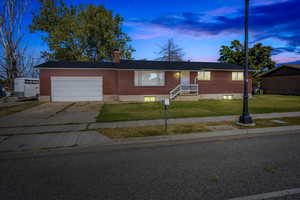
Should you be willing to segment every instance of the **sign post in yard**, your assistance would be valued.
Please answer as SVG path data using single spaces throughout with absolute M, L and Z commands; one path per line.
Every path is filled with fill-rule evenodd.
M 168 126 L 168 107 L 170 104 L 170 100 L 167 98 L 163 100 L 164 109 L 165 115 L 165 132 L 167 132 Z

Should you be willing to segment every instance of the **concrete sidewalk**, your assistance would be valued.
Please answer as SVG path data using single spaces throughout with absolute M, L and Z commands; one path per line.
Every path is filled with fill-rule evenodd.
M 26 135 L 44 133 L 50 133 L 61 132 L 80 131 L 85 130 L 87 126 L 87 124 L 75 124 L 73 125 L 53 125 L 41 126 L 25 127 L 5 128 L 0 128 L 0 136 L 5 136 L 22 135 Z
M 52 149 L 70 147 L 76 147 L 74 146 L 80 147 L 98 145 L 102 145 L 110 142 L 110 139 L 103 135 L 95 131 L 87 131 L 83 132 L 73 132 L 63 133 L 41 134 L 26 135 L 12 136 L 0 136 L 0 152 L 29 151 L 45 149 Z
M 160 119 L 156 120 L 151 120 L 129 121 L 112 122 L 102 123 L 94 123 L 90 124 L 88 128 L 90 129 L 107 128 L 120 128 L 127 127 L 148 126 L 161 125 L 165 124 L 164 119 Z M 237 115 L 231 115 L 229 116 L 223 116 L 205 117 L 189 118 L 185 118 L 169 119 L 168 122 L 170 124 L 191 123 L 212 122 L 230 121 L 234 121 L 238 120 L 239 116 Z M 283 112 L 281 113 L 274 113 L 256 114 L 250 115 L 255 119 L 265 119 L 274 118 L 291 117 L 295 117 L 300 116 L 300 112 Z
M 51 124 L 40 126 L 42 125 L 32 126 L 21 127 L 1 128 L 0 126 L 0 136 L 26 135 L 34 134 L 47 133 L 70 132 L 76 131 L 76 132 L 80 131 L 93 130 L 101 128 L 110 128 L 129 127 L 150 126 L 161 125 L 165 124 L 163 118 L 158 120 L 152 120 L 130 121 L 115 122 L 103 123 L 95 123 L 87 124 L 89 123 L 58 125 L 51 125 Z M 169 119 L 168 122 L 169 124 L 192 123 L 211 122 L 232 121 L 236 121 L 239 116 L 235 115 L 229 116 L 204 117 L 194 118 L 187 118 Z M 291 117 L 295 117 L 300 116 L 300 112 L 288 112 L 284 113 L 278 113 L 260 114 L 256 114 L 252 115 L 254 119 L 267 119 L 272 118 Z
M 66 133 L 38 134 L 14 136 L 0 136 L 0 153 L 24 151 L 33 151 L 44 150 L 59 149 L 69 147 L 69 148 L 92 147 L 92 146 L 99 147 L 106 147 L 110 148 L 131 145 L 161 144 L 172 142 L 185 142 L 208 141 L 220 140 L 245 137 L 268 136 L 266 135 L 283 134 L 300 133 L 300 126 L 282 126 L 280 127 L 263 128 L 253 129 L 241 129 L 222 131 L 199 133 L 182 134 L 159 136 L 143 137 L 123 139 L 111 139 L 95 131 L 91 131 Z

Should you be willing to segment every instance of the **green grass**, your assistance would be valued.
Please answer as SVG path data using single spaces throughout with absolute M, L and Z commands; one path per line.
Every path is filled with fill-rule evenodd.
M 228 115 L 236 115 L 241 114 L 242 106 L 242 100 L 198 100 L 200 101 L 178 102 L 172 102 L 169 108 L 169 117 L 172 118 L 199 117 Z M 124 104 L 105 104 L 96 120 L 99 122 L 125 121 L 136 120 L 143 120 L 160 119 L 164 117 L 163 106 L 159 103 L 128 103 Z M 283 112 L 300 111 L 300 96 L 267 95 L 261 95 L 251 98 L 249 102 L 250 113 L 260 113 Z
M 275 173 L 277 170 L 277 168 L 273 166 L 265 166 L 264 169 L 266 172 L 271 173 Z
M 246 129 L 259 128 L 274 127 L 283 126 L 300 125 L 300 117 L 285 117 L 287 118 L 282 118 L 264 119 L 258 119 L 254 120 L 255 126 L 242 126 L 235 124 L 237 123 L 233 123 L 231 124 L 240 129 Z M 283 121 L 286 122 L 281 124 L 279 123 L 274 122 L 271 120 L 276 120 L 274 119 Z
M 36 101 L 33 102 L 19 105 L 18 105 L 7 107 L 0 108 L 0 117 L 2 117 L 18 112 L 20 112 L 27 109 L 31 108 L 40 104 L 40 102 Z
M 155 136 L 164 135 L 168 135 L 181 134 L 186 133 L 186 134 L 194 132 L 209 132 L 209 128 L 208 130 L 204 125 L 205 124 L 175 124 L 173 125 L 169 125 L 167 133 L 166 130 L 165 132 L 164 126 L 151 126 L 139 127 L 119 128 L 105 128 L 99 129 L 99 132 L 111 138 L 125 138 L 140 137 Z
M 168 130 L 167 133 L 164 129 L 164 126 L 160 125 L 161 126 L 148 126 L 140 127 L 118 128 L 106 128 L 98 129 L 99 132 L 111 138 L 121 138 L 144 137 L 152 136 L 169 135 L 179 134 L 198 133 L 208 132 L 212 131 L 208 129 L 207 126 L 228 125 L 238 129 L 245 129 L 273 127 L 283 126 L 296 125 L 300 125 L 300 117 L 291 117 L 287 118 L 276 118 L 277 120 L 281 120 L 287 123 L 281 124 L 272 122 L 273 119 L 258 119 L 254 120 L 255 126 L 248 127 L 242 126 L 237 125 L 236 122 L 218 122 L 196 123 L 172 124 L 168 126 Z

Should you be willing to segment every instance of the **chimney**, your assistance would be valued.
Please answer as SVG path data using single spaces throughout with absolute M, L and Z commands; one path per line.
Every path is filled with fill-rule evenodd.
M 114 64 L 115 63 L 120 63 L 121 56 L 120 55 L 120 51 L 117 49 L 116 48 L 113 52 L 112 59 Z

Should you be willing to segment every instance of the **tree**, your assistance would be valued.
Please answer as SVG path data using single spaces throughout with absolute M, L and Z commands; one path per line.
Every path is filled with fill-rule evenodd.
M 168 62 L 175 61 L 183 61 L 184 53 L 183 54 L 183 49 L 181 48 L 176 44 L 175 44 L 173 39 L 169 39 L 165 45 L 163 46 L 161 46 L 161 50 L 157 53 L 161 56 L 156 60 L 166 61 L 170 61 Z
M 33 67 L 39 64 L 40 64 L 42 59 L 40 58 L 34 58 L 33 56 L 29 55 L 25 56 L 22 56 L 20 60 L 20 64 L 19 76 L 24 77 L 29 77 L 38 78 L 39 76 L 39 70 L 38 70 Z
M 22 61 L 22 57 L 26 49 L 22 45 L 23 36 L 21 32 L 22 20 L 26 6 L 26 1 L 14 0 L 6 0 L 2 2 L 0 14 L 0 51 L 1 55 L 0 60 L 0 75 L 1 79 L 6 80 L 6 82 L 11 89 L 15 88 L 14 87 L 14 79 L 19 76 L 22 67 L 20 64 Z
M 275 63 L 271 58 L 272 47 L 268 46 L 265 46 L 260 43 L 256 43 L 252 48 L 249 48 L 249 67 L 254 70 L 253 76 L 254 84 L 259 84 L 260 82 L 258 75 L 262 72 L 270 69 L 274 67 L 275 67 Z M 220 56 L 218 60 L 219 61 L 223 63 L 236 64 L 242 66 L 244 66 L 245 61 L 244 46 L 237 40 L 233 40 L 230 46 L 224 46 L 226 45 L 221 46 L 221 48 L 219 52 Z
M 112 58 L 113 49 L 119 49 L 121 53 L 122 58 L 126 59 L 130 59 L 134 50 L 128 43 L 131 41 L 128 35 L 121 31 L 121 26 L 124 19 L 119 15 L 115 15 L 110 11 L 106 10 L 102 5 L 88 5 L 68 6 L 61 0 L 39 0 L 41 4 L 40 10 L 38 14 L 34 15 L 32 23 L 30 26 L 31 31 L 35 32 L 39 31 L 45 33 L 43 39 L 48 45 L 50 51 L 42 52 L 43 57 L 49 60 L 89 61 L 99 61 Z

